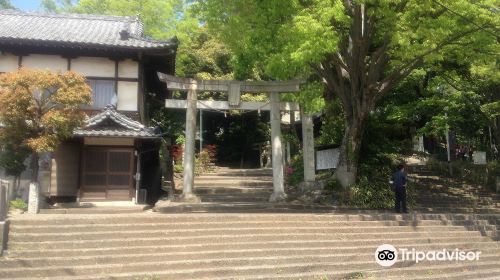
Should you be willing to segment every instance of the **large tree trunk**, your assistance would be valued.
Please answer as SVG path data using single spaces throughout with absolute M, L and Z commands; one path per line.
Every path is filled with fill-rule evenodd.
M 417 67 L 423 63 L 425 57 L 440 50 L 446 46 L 478 30 L 477 28 L 467 29 L 461 33 L 452 35 L 442 40 L 433 48 L 426 50 L 396 67 L 391 67 L 389 53 L 391 34 L 376 34 L 376 24 L 382 18 L 376 13 L 369 13 L 370 5 L 366 6 L 362 1 L 343 1 L 346 12 L 351 17 L 351 25 L 349 31 L 340 41 L 337 52 L 325 57 L 320 63 L 311 65 L 326 86 L 325 95 L 325 102 L 330 102 L 335 98 L 339 99 L 343 108 L 346 121 L 346 130 L 341 149 L 340 159 L 337 171 L 337 178 L 343 186 L 347 186 L 355 182 L 358 162 L 365 124 L 368 114 L 373 110 L 380 99 L 397 85 Z M 400 5 L 392 5 L 396 12 L 404 11 L 407 1 L 403 1 Z
M 40 188 L 38 182 L 39 161 L 39 157 L 37 152 L 33 152 L 32 154 L 31 163 L 32 172 L 31 173 L 31 180 L 29 188 L 28 207 L 28 213 L 31 214 L 36 214 L 39 212 L 40 204 Z
M 336 172 L 337 181 L 344 187 L 348 187 L 356 182 L 358 167 L 358 163 L 360 156 L 360 151 L 362 143 L 365 124 L 365 118 L 359 118 L 349 118 L 346 122 L 346 126 L 340 150 L 339 161 Z
M 38 181 L 39 162 L 39 156 L 37 152 L 32 152 L 31 159 L 31 170 L 32 168 L 31 177 L 31 183 L 37 183 Z

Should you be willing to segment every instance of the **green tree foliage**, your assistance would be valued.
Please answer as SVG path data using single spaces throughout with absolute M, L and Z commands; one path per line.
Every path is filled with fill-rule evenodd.
M 17 177 L 21 175 L 22 172 L 26 170 L 26 166 L 24 163 L 30 154 L 30 151 L 24 147 L 14 145 L 9 143 L 5 144 L 5 142 L 0 153 L 0 167 L 5 171 L 6 175 Z
M 257 70 L 263 77 L 273 79 L 285 79 L 299 77 L 321 81 L 324 85 L 324 99 L 327 104 L 338 98 L 342 104 L 346 127 L 342 144 L 338 175 L 344 185 L 352 184 L 356 176 L 362 141 L 367 120 L 379 101 L 389 93 L 416 69 L 425 65 L 432 65 L 451 55 L 463 61 L 485 56 L 484 48 L 498 52 L 498 37 L 497 32 L 500 19 L 497 14 L 494 1 L 439 0 L 410 1 L 406 0 L 391 1 L 369 0 L 356 1 L 350 0 L 335 0 L 287 1 L 275 0 L 263 1 L 255 0 L 202 0 L 200 10 L 204 13 L 208 25 L 216 30 L 235 55 L 235 76 L 242 79 L 250 76 Z
M 23 146 L 18 143 L 6 143 L 4 142 L 0 148 L 0 167 L 4 170 L 6 175 L 13 176 L 15 180 L 14 183 L 15 188 L 18 189 L 19 187 L 21 174 L 25 171 L 27 166 L 25 164 L 26 159 L 30 156 L 30 150 Z
M 9 0 L 0 0 L 0 9 L 15 9 L 15 7 L 13 6 Z
M 181 42 L 181 46 L 177 58 L 176 75 L 183 77 L 189 77 L 203 79 L 232 79 L 232 68 L 230 64 L 231 54 L 227 47 L 219 41 L 220 40 L 208 32 L 207 28 L 202 26 L 203 27 L 197 27 L 189 31 L 190 37 Z
M 0 134 L 0 140 L 4 143 L 14 144 L 29 149 L 32 153 L 32 181 L 36 183 L 38 175 L 38 153 L 52 151 L 64 140 L 72 136 L 74 130 L 82 124 L 85 115 L 80 109 L 80 105 L 91 104 L 91 89 L 86 83 L 84 77 L 76 73 L 70 71 L 63 73 L 55 73 L 48 71 L 21 69 L 17 71 L 0 74 L 0 121 L 5 125 Z
M 58 12 L 67 10 L 73 7 L 73 2 L 75 1 L 69 0 L 42 0 L 41 2 L 41 6 L 45 11 L 50 12 Z
M 41 3 L 46 10 L 61 12 L 69 12 L 91 14 L 98 14 L 122 16 L 138 16 L 145 25 L 145 33 L 149 36 L 156 39 L 168 39 L 174 35 L 177 26 L 178 18 L 182 16 L 183 0 L 172 0 L 168 1 L 158 0 L 80 0 L 75 4 L 70 0 L 46 0 Z

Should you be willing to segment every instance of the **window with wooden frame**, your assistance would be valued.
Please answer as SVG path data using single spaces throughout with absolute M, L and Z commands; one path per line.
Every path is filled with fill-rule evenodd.
M 87 79 L 87 82 L 92 89 L 92 96 L 93 104 L 88 108 L 93 109 L 102 109 L 106 106 L 111 104 L 116 106 L 116 82 L 113 80 L 88 79 Z

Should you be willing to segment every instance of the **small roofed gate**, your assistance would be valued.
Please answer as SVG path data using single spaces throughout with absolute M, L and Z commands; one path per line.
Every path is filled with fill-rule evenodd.
M 87 147 L 85 147 L 83 155 L 83 162 L 82 179 L 80 191 L 80 200 L 130 200 L 134 194 L 133 182 L 134 184 L 134 149 L 124 148 Z

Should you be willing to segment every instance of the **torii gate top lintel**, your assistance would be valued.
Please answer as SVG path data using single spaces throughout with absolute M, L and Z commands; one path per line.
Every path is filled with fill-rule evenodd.
M 289 92 L 296 92 L 300 91 L 300 85 L 304 82 L 299 80 L 279 81 L 248 81 L 226 80 L 201 80 L 190 78 L 182 78 L 158 72 L 158 76 L 161 81 L 166 83 L 168 89 L 181 90 L 194 90 L 199 92 L 202 91 L 217 91 L 226 92 L 230 91 L 235 87 L 239 87 L 241 92 L 258 93 L 266 92 L 270 93 L 274 92 L 278 93 Z

